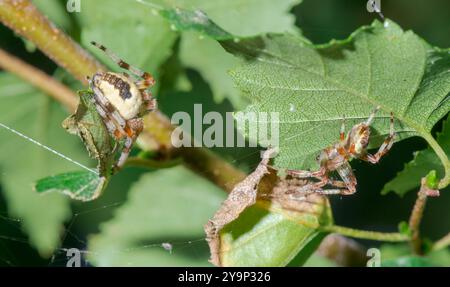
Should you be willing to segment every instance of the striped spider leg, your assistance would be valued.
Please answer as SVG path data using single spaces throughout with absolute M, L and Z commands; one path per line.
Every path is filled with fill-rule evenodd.
M 141 80 L 134 80 L 128 73 L 98 72 L 91 78 L 88 78 L 90 87 L 94 93 L 93 101 L 99 114 L 102 118 L 109 132 L 117 141 L 125 138 L 125 143 L 118 160 L 113 167 L 114 172 L 122 168 L 129 155 L 131 148 L 137 137 L 143 129 L 143 125 L 142 116 L 146 113 L 156 109 L 156 102 L 153 98 L 148 88 L 154 85 L 154 79 L 150 74 L 128 64 L 112 52 L 102 45 L 92 41 L 91 44 L 99 48 L 117 64 Z
M 349 163 L 350 159 L 357 158 L 375 164 L 389 151 L 393 144 L 395 136 L 394 127 L 394 118 L 392 112 L 390 119 L 390 132 L 378 150 L 374 155 L 367 153 L 367 147 L 369 143 L 370 133 L 370 127 L 380 107 L 376 107 L 365 122 L 353 126 L 349 133 L 345 136 L 345 122 L 343 121 L 340 131 L 340 138 L 339 142 L 322 150 L 317 159 L 320 166 L 319 170 L 315 171 L 292 170 L 288 170 L 286 174 L 299 178 L 313 178 L 319 181 L 313 181 L 298 190 L 298 192 L 303 193 L 337 194 L 348 195 L 355 193 L 357 182 L 356 178 Z M 329 172 L 337 171 L 342 180 L 333 180 L 329 178 Z M 331 188 L 325 188 L 328 184 Z

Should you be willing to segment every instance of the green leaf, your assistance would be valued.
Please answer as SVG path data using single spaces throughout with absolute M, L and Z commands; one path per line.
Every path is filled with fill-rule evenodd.
M 176 33 L 170 30 L 168 23 L 161 18 L 156 11 L 136 1 L 115 1 L 100 0 L 96 1 L 85 1 L 82 5 L 82 13 L 76 13 L 83 27 L 81 37 L 82 43 L 90 50 L 100 58 L 107 59 L 103 53 L 89 43 L 95 41 L 103 44 L 117 54 L 124 60 L 129 63 L 149 72 L 155 74 L 159 65 L 163 63 L 171 54 L 171 48 L 176 38 Z M 118 70 L 118 66 L 109 60 L 106 61 L 112 69 Z M 158 3 L 163 1 L 152 1 Z
M 382 262 L 380 266 L 389 267 L 418 267 L 433 266 L 440 267 L 438 266 L 446 267 L 450 267 L 450 250 L 446 249 L 431 252 L 422 257 L 418 257 L 412 254 L 411 253 L 411 247 L 407 244 L 383 244 L 380 249 Z
M 403 221 L 399 223 L 398 228 L 400 233 L 408 236 L 411 236 L 411 231 L 409 227 L 409 224 L 405 221 Z
M 41 255 L 48 257 L 59 244 L 64 221 L 69 220 L 71 213 L 68 199 L 59 194 L 49 194 L 43 195 L 35 193 L 32 189 L 33 183 L 41 177 L 58 172 L 68 171 L 74 168 L 74 165 L 37 145 L 0 127 L 0 162 L 1 176 L 0 181 L 2 185 L 3 194 L 8 206 L 9 215 L 21 219 L 23 229 L 28 236 L 31 244 L 37 248 Z M 88 163 L 86 154 L 79 144 L 61 128 L 60 123 L 66 114 L 63 108 L 48 97 L 36 91 L 33 87 L 14 76 L 4 73 L 0 73 L 0 123 L 4 124 L 84 164 Z
M 145 174 L 130 189 L 127 202 L 117 209 L 114 218 L 100 226 L 100 233 L 89 238 L 88 251 L 88 260 L 96 266 L 211 266 L 208 262 L 209 252 L 202 227 L 208 220 L 219 206 L 225 195 L 223 191 L 208 181 L 198 176 L 184 167 L 180 166 Z M 162 243 L 169 243 L 173 246 L 171 251 L 165 249 Z
M 79 136 L 89 153 L 90 157 L 97 159 L 97 171 L 86 171 L 65 173 L 41 179 L 36 183 L 35 188 L 36 192 L 50 192 L 57 191 L 69 196 L 73 199 L 84 201 L 90 201 L 96 199 L 103 191 L 106 187 L 112 172 L 112 165 L 114 161 L 114 150 L 113 141 L 108 131 L 96 109 L 92 101 L 92 92 L 88 91 L 79 91 L 80 100 L 76 113 L 65 119 L 62 125 L 68 132 Z
M 219 260 L 222 266 L 284 266 L 290 263 L 296 266 L 301 266 L 315 250 L 325 235 L 321 230 L 322 227 L 332 224 L 332 216 L 328 201 L 325 197 L 313 196 L 307 200 L 291 204 L 299 206 L 287 208 L 274 201 L 272 202 L 260 200 L 253 206 L 245 210 L 238 219 L 227 225 L 220 233 L 220 238 Z
M 429 172 L 426 177 L 426 184 L 429 188 L 433 189 L 437 189 L 438 187 L 438 178 L 435 170 L 433 170 Z
M 395 128 L 399 140 L 416 135 L 424 137 L 431 144 L 435 143 L 429 132 L 434 124 L 450 110 L 449 94 L 450 88 L 450 54 L 448 50 L 433 48 L 411 31 L 405 32 L 394 22 L 388 20 L 384 25 L 376 20 L 371 26 L 360 28 L 344 41 L 333 41 L 329 44 L 315 46 L 294 35 L 277 35 L 271 34 L 260 37 L 241 39 L 238 44 L 231 41 L 222 42 L 223 46 L 231 52 L 246 59 L 248 63 L 230 72 L 236 84 L 251 100 L 253 104 L 246 109 L 247 112 L 278 112 L 280 129 L 280 152 L 275 161 L 276 166 L 295 169 L 316 166 L 314 158 L 321 150 L 337 141 L 342 118 L 346 119 L 347 131 L 353 125 L 365 121 L 375 106 L 381 106 L 381 111 L 376 114 L 370 148 L 380 145 L 389 132 L 389 112 L 393 112 L 396 119 Z M 447 165 L 449 160 L 441 158 L 443 162 Z M 258 140 L 252 136 L 251 140 Z
M 401 196 L 405 195 L 406 193 L 419 187 L 421 182 L 421 178 L 427 175 L 431 170 L 435 170 L 438 177 L 441 179 L 445 172 L 437 156 L 431 148 L 426 149 L 415 153 L 413 160 L 406 164 L 402 171 L 399 172 L 394 179 L 385 184 L 381 193 L 386 194 L 391 191 L 393 191 Z M 443 123 L 442 132 L 437 134 L 437 141 L 449 158 L 450 154 L 450 118 L 447 118 Z
M 84 201 L 89 201 L 97 198 L 106 186 L 106 177 L 101 177 L 89 171 L 79 171 L 77 172 L 72 172 L 60 174 L 38 180 L 35 186 L 35 190 L 38 192 L 49 192 L 56 191 L 67 195 L 73 199 Z
M 203 29 L 202 26 L 210 26 L 213 21 L 220 27 L 234 35 L 243 36 L 255 35 L 267 32 L 299 31 L 294 25 L 295 19 L 294 15 L 288 13 L 294 5 L 300 4 L 301 0 L 280 0 L 275 3 L 269 0 L 248 1 L 240 0 L 217 0 L 213 3 L 207 0 L 174 0 L 176 1 L 165 1 L 172 4 L 171 8 L 179 7 L 185 9 L 185 11 L 179 10 L 178 16 L 187 18 L 184 21 L 186 27 L 191 26 L 192 29 Z M 211 20 L 197 11 L 193 12 L 188 11 L 200 10 L 208 15 Z M 210 31 L 218 31 L 217 27 L 215 30 L 207 29 Z M 191 24 L 188 24 L 189 19 Z
M 190 30 L 197 31 L 201 35 L 210 37 L 217 40 L 221 40 L 233 38 L 233 35 L 229 33 L 220 27 L 209 18 L 203 11 L 199 10 L 192 11 L 190 10 L 182 9 L 178 7 L 173 9 L 170 6 L 160 11 L 160 15 L 167 19 L 171 23 L 173 30 L 187 31 Z
M 192 30 L 182 34 L 180 46 L 180 59 L 187 66 L 198 70 L 201 74 L 210 84 L 216 101 L 220 102 L 227 98 L 237 107 L 242 107 L 245 103 L 244 99 L 240 96 L 232 81 L 226 72 L 239 63 L 239 61 L 224 51 L 216 41 L 203 37 L 205 35 L 217 40 L 222 40 L 228 38 L 235 38 L 231 34 L 239 36 L 247 36 L 270 32 L 283 32 L 287 31 L 296 32 L 300 31 L 294 26 L 295 18 L 289 12 L 293 6 L 299 4 L 301 0 L 284 0 L 278 1 L 264 0 L 256 1 L 234 0 L 216 0 L 212 6 L 211 1 L 203 0 L 190 0 L 188 1 L 175 1 L 178 6 L 187 10 L 171 9 L 163 11 L 163 15 L 179 30 Z

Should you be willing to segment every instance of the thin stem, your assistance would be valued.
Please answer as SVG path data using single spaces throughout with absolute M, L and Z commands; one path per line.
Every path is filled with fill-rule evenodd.
M 370 231 L 356 229 L 335 225 L 333 225 L 328 227 L 324 227 L 324 231 L 337 233 L 346 236 L 356 238 L 372 240 L 378 241 L 397 242 L 402 242 L 409 241 L 409 237 L 403 234 L 399 233 L 389 233 Z
M 129 157 L 126 162 L 126 166 L 135 167 L 141 167 L 154 169 L 169 168 L 178 165 L 183 162 L 179 159 L 161 161 L 159 160 L 146 159 L 138 157 Z
M 432 246 L 432 251 L 437 251 L 445 248 L 449 246 L 450 244 L 450 233 L 449 233 L 434 243 L 433 248 Z
M 425 183 L 423 178 L 422 180 L 421 188 L 419 191 L 413 208 L 410 216 L 409 223 L 409 228 L 411 232 L 411 242 L 412 248 L 415 253 L 420 255 L 423 254 L 422 245 L 422 241 L 420 237 L 420 224 L 426 204 L 427 198 L 426 194 L 422 192 L 423 186 Z
M 77 97 L 71 90 L 42 71 L 28 64 L 16 57 L 0 49 L 0 67 L 7 71 L 8 71 L 17 75 L 26 81 L 37 87 L 60 102 L 68 108 L 69 110 L 74 111 L 77 105 Z
M 421 179 L 421 186 L 419 191 L 417 197 L 414 207 L 413 207 L 409 221 L 409 228 L 411 232 L 411 242 L 412 248 L 415 253 L 419 255 L 423 255 L 422 242 L 420 235 L 420 224 L 422 220 L 428 196 L 439 196 L 439 191 L 431 189 L 427 186 L 427 181 L 425 177 Z
M 439 158 L 445 170 L 445 174 L 444 178 L 441 179 L 438 186 L 438 189 L 442 189 L 446 187 L 450 184 L 450 162 L 445 152 L 436 140 L 428 133 L 421 134 L 424 138 L 429 144 Z

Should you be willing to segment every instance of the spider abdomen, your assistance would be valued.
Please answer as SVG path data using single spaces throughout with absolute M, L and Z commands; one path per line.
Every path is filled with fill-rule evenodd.
M 96 74 L 93 79 L 94 86 L 97 87 L 103 95 L 120 114 L 124 119 L 128 120 L 138 116 L 142 106 L 142 97 L 140 92 L 134 83 L 129 79 L 123 75 L 117 73 L 108 72 Z

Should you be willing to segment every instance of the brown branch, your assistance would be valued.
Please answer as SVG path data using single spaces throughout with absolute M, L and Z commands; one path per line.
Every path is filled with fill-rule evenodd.
M 39 11 L 31 1 L 27 0 L 0 0 L 0 21 L 18 34 L 33 42 L 40 50 L 56 63 L 65 69 L 80 81 L 86 84 L 86 76 L 90 76 L 100 70 L 106 69 L 88 53 L 84 50 L 74 41 L 70 37 L 65 34 L 52 23 Z
M 194 170 L 199 174 L 207 178 L 229 193 L 237 183 L 241 181 L 246 177 L 245 173 L 237 169 L 227 162 L 221 159 L 209 150 L 202 148 L 183 148 L 179 150 L 181 156 L 184 160 L 186 165 L 190 168 Z
M 166 160 L 168 161 L 160 160 L 156 160 L 148 159 L 137 157 L 129 157 L 126 162 L 126 166 L 133 167 L 153 168 L 156 169 L 169 168 L 177 165 L 180 164 L 180 160 Z
M 63 104 L 71 111 L 75 111 L 77 104 L 77 98 L 73 91 L 50 76 L 38 69 L 30 65 L 10 54 L 0 49 L 0 67 L 7 71 L 8 71 L 17 75 L 26 81 L 37 87 Z
M 412 248 L 415 253 L 422 256 L 424 252 L 422 246 L 422 240 L 420 236 L 420 225 L 423 215 L 427 200 L 428 196 L 439 196 L 439 191 L 431 189 L 427 186 L 426 178 L 424 177 L 421 181 L 421 187 L 418 193 L 418 195 L 409 220 L 409 227 L 411 234 L 411 242 Z

